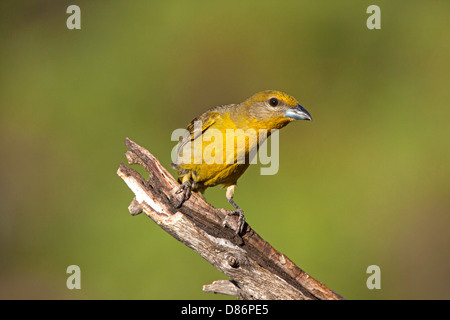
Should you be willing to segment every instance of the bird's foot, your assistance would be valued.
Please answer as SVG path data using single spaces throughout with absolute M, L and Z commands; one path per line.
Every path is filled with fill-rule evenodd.
M 238 215 L 238 223 L 235 231 L 236 235 L 240 236 L 243 232 L 245 223 L 245 217 L 242 209 L 238 208 L 236 211 L 228 212 L 228 216 L 237 215 Z
M 191 194 L 191 183 L 188 179 L 187 181 L 183 182 L 175 193 L 176 194 L 181 194 L 181 197 L 178 201 L 176 205 L 176 208 L 180 208 L 183 204 L 184 202 L 190 198 Z

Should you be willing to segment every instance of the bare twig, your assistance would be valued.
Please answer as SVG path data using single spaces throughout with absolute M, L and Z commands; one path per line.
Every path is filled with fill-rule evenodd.
M 203 287 L 203 291 L 233 295 L 241 299 L 328 299 L 339 300 L 343 298 L 307 274 L 284 255 L 279 252 L 263 239 L 246 223 L 242 237 L 236 235 L 233 229 L 237 227 L 237 217 L 228 215 L 227 210 L 214 208 L 201 197 L 193 193 L 189 200 L 185 202 L 181 208 L 176 209 L 177 198 L 176 191 L 179 185 L 172 176 L 149 151 L 127 138 L 125 143 L 129 150 L 125 153 L 129 164 L 138 164 L 143 166 L 150 175 L 147 181 L 137 172 L 121 163 L 117 173 L 125 182 L 135 195 L 129 207 L 129 211 L 133 215 L 143 212 L 168 233 L 187 246 L 193 249 L 216 268 L 228 276 L 231 280 L 219 280 Z

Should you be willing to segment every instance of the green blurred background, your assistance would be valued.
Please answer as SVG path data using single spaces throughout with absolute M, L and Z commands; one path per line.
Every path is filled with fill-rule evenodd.
M 260 235 L 314 277 L 348 299 L 450 299 L 449 215 L 450 199 L 449 137 L 450 1 L 442 1 L 116 1 L 29 1 L 0 1 L 0 141 L 1 155 L 0 202 L 0 298 L 77 299 L 222 299 L 226 297 L 201 292 L 202 285 L 225 277 L 190 249 L 174 240 L 144 215 L 130 217 L 127 208 L 134 195 L 116 174 L 119 162 L 125 162 L 125 136 L 146 147 L 169 168 L 172 130 L 185 127 L 192 118 L 212 106 L 242 101 L 257 91 L 274 88 L 294 95 L 312 115 L 315 121 L 294 123 L 280 132 L 280 170 L 276 176 L 260 176 L 259 165 L 252 166 L 239 182 L 235 200 L 245 211 L 247 220 Z M 66 8 L 72 3 L 81 7 L 81 30 L 66 29 Z M 81 290 L 66 289 L 66 267 L 73 264 L 81 266 Z M 366 29 L 367 7 L 372 3 L 381 6 L 381 30 Z M 374 264 L 381 267 L 381 290 L 366 289 L 367 267 Z M 230 208 L 220 187 L 206 192 L 206 199 L 216 206 Z

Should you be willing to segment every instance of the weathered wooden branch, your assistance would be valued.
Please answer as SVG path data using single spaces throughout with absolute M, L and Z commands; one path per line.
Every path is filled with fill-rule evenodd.
M 174 207 L 179 195 L 175 194 L 179 184 L 172 176 L 149 151 L 127 138 L 125 143 L 129 150 L 126 155 L 129 164 L 141 164 L 150 175 L 147 181 L 136 171 L 121 163 L 117 172 L 136 196 L 128 207 L 132 216 L 143 212 L 168 233 L 187 246 L 193 249 L 216 268 L 232 280 L 219 280 L 203 287 L 203 291 L 232 295 L 240 299 L 302 299 L 339 300 L 343 298 L 326 287 L 303 271 L 284 255 L 273 248 L 269 243 L 264 240 L 246 223 L 242 237 L 236 236 L 234 230 L 237 225 L 237 216 L 231 216 L 227 214 L 228 210 L 215 208 L 195 193 L 179 208 Z

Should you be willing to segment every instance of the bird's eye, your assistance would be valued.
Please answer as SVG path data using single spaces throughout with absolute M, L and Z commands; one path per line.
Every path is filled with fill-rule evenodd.
M 269 104 L 273 107 L 277 106 L 279 101 L 278 100 L 278 99 L 274 97 L 269 100 Z

